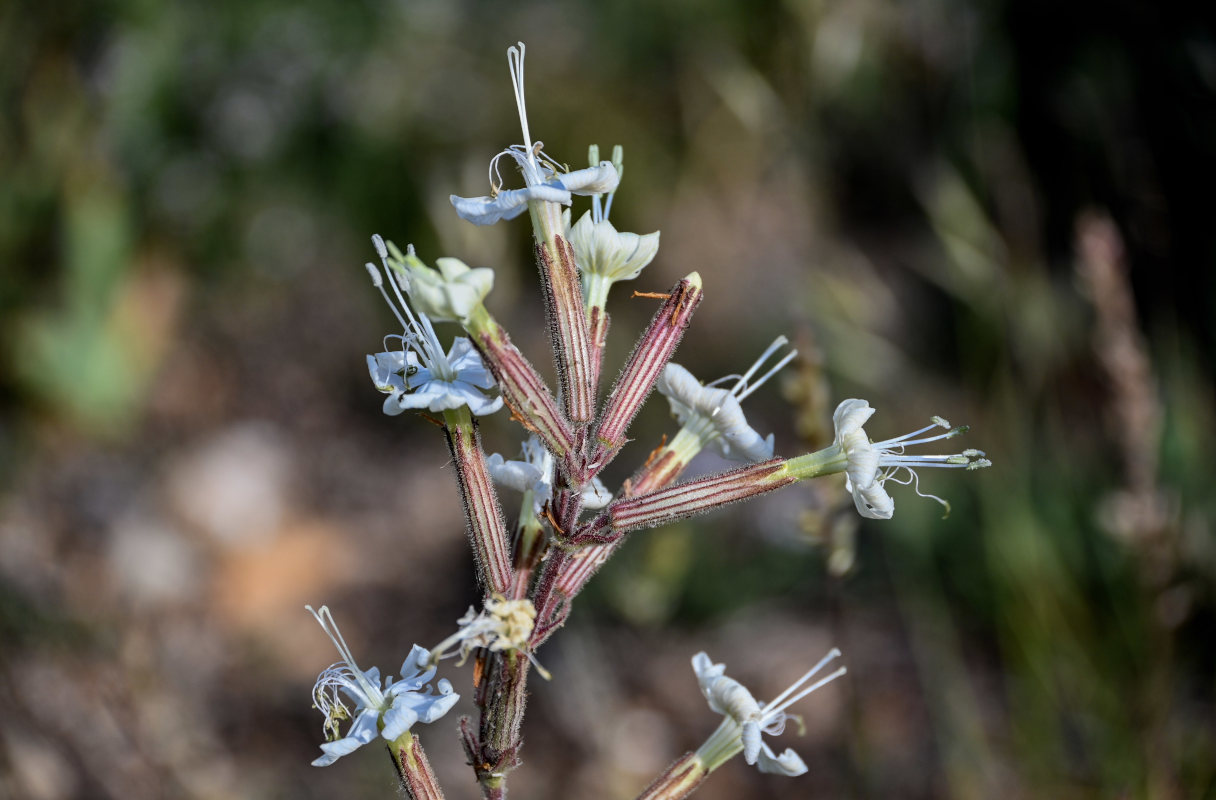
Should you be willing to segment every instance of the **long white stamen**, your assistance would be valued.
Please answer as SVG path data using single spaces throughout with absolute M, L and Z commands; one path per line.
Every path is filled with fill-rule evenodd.
M 792 350 L 780 360 L 766 373 L 759 379 L 747 386 L 744 391 L 737 394 L 737 399 L 742 400 L 749 396 L 766 383 L 769 379 L 783 368 L 798 355 L 798 350 Z
M 739 379 L 731 393 L 738 396 L 741 390 L 746 388 L 747 381 L 758 371 L 773 352 L 788 342 L 787 338 L 783 336 L 778 336 L 762 353 L 759 357 L 752 365 Z
M 833 659 L 840 657 L 841 653 L 838 648 L 834 648 L 805 674 L 792 684 L 783 692 L 765 704 L 765 711 L 779 711 L 789 706 L 792 701 L 782 704 L 788 696 L 797 690 L 800 685 L 811 678 Z
M 304 606 L 315 618 L 329 637 L 350 670 L 354 679 L 362 690 L 370 699 L 377 700 L 383 699 L 380 689 L 369 681 L 357 664 L 327 606 L 321 606 L 319 613 L 309 605 Z
M 525 146 L 528 160 L 531 165 L 536 166 L 536 161 L 532 149 L 532 143 L 527 119 L 524 89 L 524 61 L 526 48 L 523 42 L 518 42 L 516 46 L 508 48 L 508 62 Z
M 847 673 L 847 668 L 841 666 L 839 669 L 799 692 L 785 701 L 781 707 L 772 709 L 772 711 L 767 707 L 764 709 L 766 718 L 771 713 L 780 713 L 786 708 L 823 686 L 841 676 Z
M 402 326 L 403 330 L 408 330 L 409 326 L 395 305 L 389 297 L 383 286 L 383 280 L 378 269 L 368 261 L 364 266 L 372 277 L 373 284 L 379 291 L 392 312 Z

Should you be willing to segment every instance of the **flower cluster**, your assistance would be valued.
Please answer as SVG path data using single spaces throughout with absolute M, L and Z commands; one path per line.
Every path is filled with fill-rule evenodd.
M 486 797 L 504 797 L 506 774 L 518 764 L 529 662 L 544 676 L 534 651 L 564 624 L 576 596 L 595 572 L 634 531 L 709 511 L 811 478 L 842 473 L 861 516 L 889 520 L 895 506 L 884 485 L 890 480 L 919 488 L 919 467 L 983 468 L 990 463 L 978 449 L 950 455 L 909 455 L 906 449 L 962 434 L 938 416 L 928 428 L 874 443 L 862 428 L 874 411 L 865 400 L 844 400 L 834 412 L 835 439 L 828 448 L 790 458 L 777 457 L 774 434 L 763 435 L 746 422 L 741 403 L 798 355 L 779 336 L 744 373 L 703 383 L 672 359 L 703 297 L 702 277 L 693 271 L 668 290 L 633 293 L 661 301 L 608 392 L 601 393 L 610 290 L 617 282 L 636 280 L 657 255 L 661 234 L 618 231 L 609 218 L 624 172 L 623 150 L 615 146 L 611 160 L 600 160 L 598 145 L 588 149 L 588 167 L 574 170 L 547 154 L 529 128 L 524 93 L 523 44 L 507 52 L 523 141 L 501 150 L 490 162 L 488 196 L 449 198 L 458 216 L 482 226 L 529 214 L 558 382 L 552 387 L 522 354 L 486 305 L 495 280 L 494 270 L 440 257 L 429 267 L 409 245 L 404 252 L 376 235 L 373 240 L 381 266 L 365 265 L 401 329 L 384 338 L 384 351 L 367 356 L 368 371 L 389 416 L 411 409 L 441 416 L 428 418 L 444 429 L 475 561 L 482 610 L 471 605 L 454 632 L 430 650 L 414 645 L 397 680 L 358 667 L 326 607 L 313 613 L 338 650 L 342 660 L 322 672 L 312 692 L 327 739 L 317 765 L 326 765 L 379 737 L 390 742 L 406 794 L 412 797 L 442 797 L 411 728 L 443 717 L 458 700 L 448 680 L 434 680 L 441 659 L 476 655 L 473 680 L 480 723 L 461 722 L 462 745 Z M 684 798 L 709 773 L 738 753 L 762 772 L 799 776 L 807 767 L 793 749 L 777 754 L 762 737 L 783 732 L 791 705 L 846 671 L 817 677 L 839 653 L 835 649 L 780 695 L 765 704 L 701 652 L 691 660 L 701 691 L 722 722 L 701 748 L 678 762 L 643 795 L 651 800 Z M 680 425 L 615 493 L 599 477 L 630 440 L 631 422 L 655 390 L 665 397 Z M 477 420 L 506 406 L 525 433 L 519 460 L 484 452 Z M 682 475 L 695 455 L 706 447 L 737 465 L 717 475 L 687 479 Z M 509 529 L 496 484 L 523 493 L 517 526 Z M 517 167 L 524 185 L 505 189 L 502 166 Z M 457 325 L 466 334 L 440 339 L 436 324 Z M 590 197 L 590 208 L 572 221 L 575 196 Z

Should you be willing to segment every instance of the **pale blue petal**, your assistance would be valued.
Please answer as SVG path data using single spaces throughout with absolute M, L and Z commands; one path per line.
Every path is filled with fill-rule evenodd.
M 419 718 L 417 712 L 406 703 L 399 702 L 399 698 L 383 716 L 384 727 L 381 732 L 381 736 L 385 739 L 392 741 L 408 731 Z
M 510 220 L 524 212 L 529 201 L 547 201 L 568 205 L 572 202 L 570 192 L 559 185 L 542 184 L 519 189 L 501 191 L 494 197 L 485 196 L 472 198 L 466 198 L 451 194 L 450 201 L 461 218 L 479 225 L 493 224 L 501 220 Z
M 387 415 L 394 416 L 401 414 L 406 407 L 402 403 L 402 399 L 407 396 L 402 393 L 396 392 L 386 397 L 382 407 L 383 413 Z
M 397 683 L 417 681 L 415 687 L 420 687 L 431 680 L 437 668 L 428 664 L 432 655 L 427 648 L 415 644 L 401 666 L 401 680 Z
M 332 742 L 322 743 L 321 748 L 324 754 L 312 762 L 312 766 L 328 766 L 339 758 L 352 752 L 375 738 L 377 731 L 377 722 L 379 714 L 374 709 L 369 709 L 358 715 L 346 737 Z

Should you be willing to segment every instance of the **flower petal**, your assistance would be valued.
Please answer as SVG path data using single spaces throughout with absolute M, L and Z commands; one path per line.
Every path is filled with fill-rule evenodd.
M 437 669 L 429 664 L 431 653 L 427 648 L 414 644 L 410 653 L 403 662 L 401 668 L 401 679 L 388 691 L 392 692 L 396 686 L 406 683 L 412 683 L 414 689 L 419 688 L 431 680 Z
M 313 761 L 312 766 L 328 766 L 339 758 L 352 752 L 375 738 L 377 731 L 377 722 L 379 715 L 375 709 L 368 709 L 357 716 L 346 737 L 332 742 L 326 742 L 320 746 L 324 754 Z
M 767 744 L 762 742 L 756 765 L 760 772 L 770 774 L 778 774 L 792 777 L 804 774 L 809 770 L 806 765 L 796 752 L 788 748 L 779 756 L 775 756 L 773 751 Z
M 583 487 L 581 494 L 582 503 L 585 509 L 594 510 L 603 508 L 612 501 L 613 496 L 599 478 L 593 478 L 591 482 Z
M 522 492 L 537 489 L 545 477 L 541 469 L 530 463 L 522 461 L 506 461 L 498 452 L 489 456 L 486 461 L 487 470 L 494 481 L 514 490 Z
M 857 510 L 864 517 L 872 519 L 891 519 L 893 515 L 894 501 L 885 490 L 880 482 L 876 481 L 871 486 L 864 488 L 858 488 L 855 483 L 851 489 Z
M 602 194 L 615 191 L 619 183 L 619 176 L 611 161 L 601 161 L 598 165 L 566 173 L 558 174 L 549 181 L 549 185 L 557 184 L 567 191 L 577 194 L 584 195 Z
M 471 198 L 467 198 L 451 195 L 450 200 L 459 216 L 464 219 L 479 225 L 493 224 L 501 220 L 510 220 L 524 212 L 529 201 L 547 201 L 568 205 L 572 202 L 570 192 L 560 185 L 540 184 L 519 189 L 499 191 L 495 197 L 486 196 Z
M 418 721 L 419 716 L 415 709 L 411 708 L 409 703 L 400 702 L 405 695 L 398 695 L 393 704 L 383 715 L 384 727 L 381 731 L 381 736 L 387 740 L 393 741 L 410 729 L 414 723 Z
M 839 404 L 834 412 L 833 417 L 836 439 L 838 443 L 848 434 L 858 431 L 873 414 L 875 409 L 871 408 L 866 400 L 858 399 L 846 399 Z

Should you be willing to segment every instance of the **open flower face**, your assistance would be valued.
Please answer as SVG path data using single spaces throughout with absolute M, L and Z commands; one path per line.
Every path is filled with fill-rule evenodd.
M 573 194 L 594 195 L 613 191 L 619 179 L 612 162 L 604 161 L 585 169 L 568 171 L 560 164 L 543 153 L 543 142 L 532 140 L 528 124 L 524 91 L 524 44 L 520 43 L 508 51 L 511 74 L 524 142 L 520 145 L 512 145 L 495 156 L 490 165 L 491 195 L 469 198 L 451 195 L 450 201 L 460 217 L 479 225 L 487 225 L 517 217 L 533 203 L 571 204 Z M 515 161 L 524 179 L 525 187 L 505 191 L 497 165 L 502 157 Z
M 318 612 L 307 606 L 338 650 L 341 660 L 322 672 L 313 688 L 314 705 L 326 716 L 323 727 L 327 740 L 321 747 L 323 755 L 312 762 L 314 766 L 327 766 L 343 756 L 374 740 L 378 735 L 390 742 L 405 734 L 416 722 L 430 723 L 444 716 L 459 698 L 445 678 L 437 682 L 438 695 L 429 686 L 437 670 L 429 665 L 430 651 L 415 645 L 401 666 L 401 678 L 395 681 L 388 675 L 381 684 L 379 670 L 374 667 L 364 671 L 358 667 L 327 607 L 323 606 Z M 340 731 L 340 723 L 348 719 L 354 720 L 344 736 Z
M 811 669 L 777 697 L 767 703 L 759 703 L 745 686 L 726 676 L 724 664 L 714 664 L 704 652 L 694 655 L 692 663 L 700 688 L 711 709 L 725 717 L 723 724 L 697 752 L 710 771 L 741 751 L 747 764 L 756 766 L 761 772 L 794 776 L 805 773 L 808 767 L 792 749 L 786 749 L 779 757 L 762 739 L 762 733 L 781 735 L 790 716 L 784 710 L 818 688 L 845 673 L 844 667 L 815 682 L 807 685 L 828 663 L 841 655 L 835 648 Z
M 917 469 L 927 467 L 977 469 L 992 465 L 981 450 L 970 449 L 951 455 L 905 455 L 907 447 L 954 437 L 968 431 L 967 426 L 953 427 L 941 417 L 933 417 L 931 425 L 902 436 L 879 442 L 872 443 L 862 427 L 874 413 L 866 400 L 849 399 L 840 403 L 834 413 L 835 445 L 842 450 L 847 459 L 846 488 L 853 496 L 857 510 L 864 517 L 875 519 L 891 519 L 895 505 L 883 485 L 888 480 L 903 484 L 913 484 L 917 494 L 936 500 L 949 510 L 949 504 L 941 498 L 920 492 Z M 937 428 L 946 429 L 945 433 L 929 436 L 921 436 Z
M 398 287 L 388 260 L 388 250 L 382 239 L 377 235 L 373 240 L 388 272 L 390 285 L 399 303 L 395 304 L 384 287 L 384 280 L 377 268 L 370 263 L 365 266 L 377 287 L 402 326 L 404 333 L 388 338 L 401 342 L 401 348 L 367 356 L 369 373 L 376 388 L 388 395 L 382 408 L 386 414 L 397 415 L 408 409 L 425 409 L 436 413 L 466 405 L 475 416 L 496 412 L 504 404 L 493 377 L 468 338 L 456 337 L 450 349 L 445 353 L 430 319 L 425 313 L 413 311 Z M 469 274 L 466 269 L 456 277 Z

